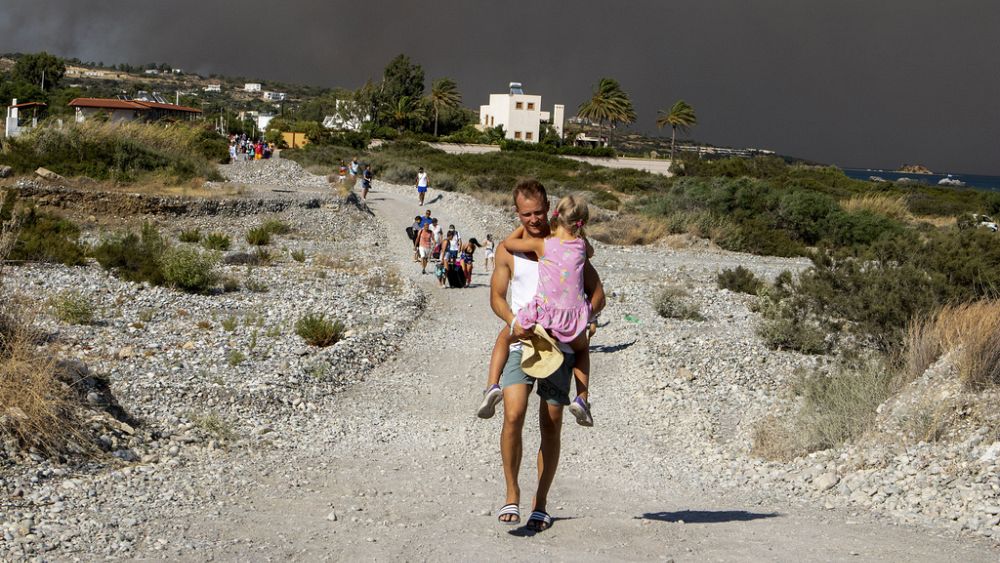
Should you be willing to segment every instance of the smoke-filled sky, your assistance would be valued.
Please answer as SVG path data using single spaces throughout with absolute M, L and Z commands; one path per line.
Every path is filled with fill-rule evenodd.
M 352 88 L 377 77 L 391 57 L 403 52 L 425 69 L 427 81 L 446 76 L 457 80 L 466 106 L 478 109 L 491 92 L 504 92 L 509 81 L 523 81 L 527 93 L 543 95 L 543 110 L 562 102 L 572 114 L 602 76 L 616 78 L 631 96 L 639 116 L 634 129 L 654 134 L 656 113 L 682 98 L 695 107 L 700 121 L 692 137 L 719 145 L 762 148 L 843 166 L 892 167 L 915 162 L 940 171 L 1000 174 L 1000 7 L 995 0 L 673 0 L 572 1 L 396 0 L 357 2 L 331 0 L 173 0 L 162 2 L 107 0 L 0 0 L 0 52 L 47 52 L 110 64 L 164 62 L 191 71 Z

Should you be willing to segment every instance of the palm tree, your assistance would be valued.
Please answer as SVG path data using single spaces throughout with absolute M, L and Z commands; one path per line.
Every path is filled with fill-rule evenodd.
M 434 136 L 437 137 L 438 133 L 438 120 L 441 109 L 453 109 L 459 107 L 461 100 L 461 94 L 458 92 L 456 83 L 449 78 L 443 78 L 436 81 L 432 84 L 430 96 L 430 104 L 434 112 Z
M 682 132 L 687 132 L 692 127 L 697 124 L 697 119 L 694 108 L 688 104 L 683 100 L 678 100 L 669 111 L 659 110 L 656 122 L 657 127 L 661 129 L 668 124 L 672 129 L 671 152 L 671 161 L 674 161 L 675 151 L 676 130 L 680 128 Z
M 422 123 L 425 117 L 423 112 L 417 101 L 409 96 L 401 96 L 397 101 L 390 109 L 390 116 L 400 134 L 409 125 L 416 123 Z
M 635 121 L 636 115 L 629 97 L 621 88 L 616 80 L 609 78 L 602 78 L 599 82 L 590 99 L 581 104 L 578 109 L 578 116 L 595 121 L 603 128 L 606 121 L 609 125 L 609 138 L 611 129 L 620 123 L 628 124 Z

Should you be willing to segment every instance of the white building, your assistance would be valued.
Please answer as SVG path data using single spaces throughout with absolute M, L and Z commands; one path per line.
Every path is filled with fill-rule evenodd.
M 245 83 L 244 88 L 245 92 L 260 92 L 263 86 L 259 83 Z
M 520 82 L 510 82 L 508 94 L 491 94 L 489 105 L 480 106 L 480 129 L 491 128 L 502 125 L 507 139 L 517 140 L 533 143 L 539 142 L 540 123 L 551 123 L 559 136 L 563 134 L 565 107 L 560 104 L 554 105 L 552 114 L 541 110 L 541 95 L 525 95 Z
M 221 84 L 208 84 L 204 89 L 205 92 L 221 92 Z
M 46 104 L 38 102 L 30 102 L 18 104 L 17 99 L 13 99 L 11 104 L 7 109 L 6 117 L 4 125 L 4 136 L 10 138 L 16 137 L 27 129 L 33 128 L 37 126 L 37 119 L 35 116 L 35 111 L 46 106 Z M 20 110 L 28 110 L 32 110 L 31 124 L 21 123 Z
M 159 70 L 155 69 L 146 69 L 143 74 L 150 75 L 159 75 Z
M 279 92 L 265 91 L 263 94 L 262 99 L 266 101 L 284 101 L 286 98 L 286 93 Z

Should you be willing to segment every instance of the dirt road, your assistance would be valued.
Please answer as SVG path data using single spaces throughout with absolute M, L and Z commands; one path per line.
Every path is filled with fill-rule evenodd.
M 429 294 L 426 316 L 405 338 L 396 357 L 382 364 L 368 380 L 341 394 L 336 408 L 317 419 L 314 439 L 290 451 L 273 452 L 258 474 L 243 475 L 247 483 L 243 497 L 224 499 L 194 521 L 173 523 L 165 540 L 192 545 L 201 560 L 667 560 L 898 561 L 997 561 L 997 552 L 982 543 L 937 536 L 924 530 L 899 527 L 837 510 L 806 509 L 767 499 L 766 490 L 726 497 L 702 490 L 679 469 L 686 454 L 637 419 L 661 414 L 635 408 L 635 397 L 642 392 L 641 374 L 625 373 L 624 355 L 640 353 L 638 348 L 598 339 L 603 351 L 593 353 L 595 385 L 603 399 L 592 430 L 569 424 L 564 428 L 563 457 L 548 507 L 555 520 L 552 529 L 537 535 L 497 524 L 495 513 L 504 500 L 498 446 L 501 416 L 485 422 L 474 417 L 489 351 L 499 323 L 488 309 L 488 276 L 478 267 L 472 288 L 440 290 L 431 276 L 421 276 L 403 242 L 402 231 L 418 210 L 411 198 L 379 190 L 368 199 L 372 208 L 399 235 L 400 245 L 386 249 L 386 255 Z M 535 481 L 533 452 L 538 443 L 537 422 L 529 421 L 526 431 L 521 510 L 527 514 Z M 164 553 L 149 551 L 137 557 L 163 558 Z M 623 259 L 612 251 L 603 260 Z

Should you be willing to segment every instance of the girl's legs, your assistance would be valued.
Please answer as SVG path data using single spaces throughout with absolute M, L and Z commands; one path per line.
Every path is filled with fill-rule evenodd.
M 587 331 L 585 330 L 569 344 L 573 350 L 574 354 L 574 365 L 573 369 L 577 395 L 587 402 L 589 395 L 589 374 L 590 370 L 589 347 L 589 338 L 587 338 Z
M 495 413 L 496 406 L 502 399 L 502 392 L 499 387 L 502 370 L 508 359 L 511 340 L 509 327 L 504 326 L 498 334 L 491 357 L 488 372 L 488 380 L 483 400 L 477 412 L 477 416 L 486 419 L 491 418 Z
M 574 376 L 576 383 L 577 396 L 571 403 L 568 410 L 575 417 L 578 424 L 588 427 L 593 426 L 593 418 L 590 411 L 589 396 L 588 388 L 590 367 L 589 354 L 589 341 L 586 330 L 569 343 L 574 352 Z

